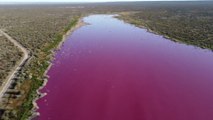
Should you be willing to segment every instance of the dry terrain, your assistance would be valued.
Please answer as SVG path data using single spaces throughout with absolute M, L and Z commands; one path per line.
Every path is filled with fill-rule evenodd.
M 15 66 L 18 60 L 20 60 L 22 56 L 22 52 L 11 42 L 4 36 L 1 33 L 0 38 L 0 52 L 1 50 L 0 55 L 0 85 L 2 85 L 2 84 L 6 78 L 7 78 L 9 74 Z
M 80 14 L 76 12 L 72 12 L 72 8 L 68 9 L 63 7 L 58 9 L 41 7 L 31 7 L 33 8 L 14 6 L 8 6 L 5 8 L 0 8 L 0 22 L 0 28 L 5 30 L 6 33 L 18 42 L 30 52 L 31 57 L 28 63 L 22 66 L 18 73 L 16 73 L 15 81 L 6 92 L 4 98 L 1 102 L 2 119 L 8 119 L 13 120 L 22 119 L 26 119 L 32 113 L 28 110 L 33 108 L 32 100 L 37 96 L 36 91 L 43 82 L 44 77 L 43 75 L 48 66 L 52 56 L 52 49 L 56 47 L 61 40 L 62 36 L 67 28 L 67 26 L 74 24 Z M 21 58 L 22 52 L 17 48 L 8 40 L 4 36 L 0 36 L 0 50 L 1 48 L 0 57 L 1 66 L 0 72 L 2 80 L 6 78 L 13 69 L 15 65 Z
M 4 101 L 1 101 L 0 106 L 0 113 L 1 119 L 8 120 L 24 120 L 31 116 L 33 107 L 32 101 L 39 96 L 36 91 L 43 83 L 43 80 L 47 78 L 44 74 L 49 65 L 49 61 L 51 61 L 53 55 L 53 51 L 59 44 L 62 40 L 63 35 L 78 22 L 79 18 L 91 14 L 104 13 L 117 14 L 122 13 L 120 18 L 126 20 L 126 21 L 139 26 L 144 26 L 153 31 L 171 38 L 188 44 L 192 44 L 201 47 L 213 49 L 213 35 L 212 31 L 213 25 L 213 2 L 138 2 L 124 3 L 105 3 L 83 4 L 63 4 L 55 5 L 57 4 L 33 5 L 0 5 L 0 29 L 4 29 L 6 33 L 28 50 L 30 58 L 28 62 L 24 64 L 16 75 L 15 82 L 13 82 L 4 97 Z M 17 63 L 17 62 L 21 60 L 22 52 L 11 42 L 4 36 L 0 34 L 0 86 L 5 79 L 6 79 Z

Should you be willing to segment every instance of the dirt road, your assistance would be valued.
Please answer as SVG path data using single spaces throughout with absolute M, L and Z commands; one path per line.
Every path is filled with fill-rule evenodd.
M 0 88 L 0 101 L 1 99 L 6 91 L 7 91 L 8 88 L 11 84 L 12 80 L 15 76 L 15 75 L 19 69 L 21 65 L 22 65 L 28 60 L 29 56 L 29 52 L 19 43 L 6 33 L 2 30 L 0 28 L 0 34 L 3 35 L 16 46 L 23 52 L 23 54 L 22 58 L 12 71 L 10 73 L 6 80 L 5 80 Z

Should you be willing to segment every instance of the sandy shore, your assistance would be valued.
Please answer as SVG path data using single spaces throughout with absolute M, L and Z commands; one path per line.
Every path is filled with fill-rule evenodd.
M 28 119 L 30 120 L 40 115 L 39 111 L 38 113 L 37 111 L 39 108 L 37 104 L 37 100 L 38 100 L 48 94 L 46 93 L 44 93 L 38 92 L 45 87 L 48 81 L 49 75 L 48 77 L 47 73 L 51 67 L 52 65 L 52 63 L 50 61 L 54 59 L 54 56 L 56 52 L 53 49 L 52 54 L 53 52 L 52 58 L 49 62 L 49 65 L 47 69 L 44 74 L 45 77 L 43 85 L 36 91 L 38 95 L 38 97 L 33 101 L 33 105 L 34 107 L 32 111 L 32 116 Z M 63 36 L 63 38 L 59 45 L 57 46 L 56 50 L 60 49 L 61 47 L 67 39 L 68 37 L 69 36 L 76 30 L 83 26 L 88 25 L 88 24 L 84 22 L 82 18 L 80 18 L 77 24 L 73 27 L 66 33 Z

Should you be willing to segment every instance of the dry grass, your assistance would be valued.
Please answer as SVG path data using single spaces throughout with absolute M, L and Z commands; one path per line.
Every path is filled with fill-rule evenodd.
M 0 86 L 2 83 L 7 77 L 9 73 L 15 66 L 18 60 L 20 60 L 22 56 L 22 52 L 8 40 L 4 36 L 0 36 L 0 52 L 1 50 L 0 55 Z

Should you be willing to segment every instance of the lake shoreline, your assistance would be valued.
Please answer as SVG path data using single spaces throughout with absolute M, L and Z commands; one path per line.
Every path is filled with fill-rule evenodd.
M 83 26 L 88 25 L 83 21 L 83 17 L 81 17 L 77 20 L 79 21 L 75 24 L 77 25 L 75 25 L 64 34 L 62 39 L 61 41 L 54 50 L 51 51 L 51 56 L 52 56 L 50 60 L 48 61 L 49 65 L 45 72 L 44 71 L 44 76 L 45 78 L 42 86 L 39 86 L 41 87 L 37 90 L 36 91 L 36 92 L 38 96 L 39 97 L 36 97 L 33 101 L 33 108 L 31 112 L 32 112 L 32 116 L 29 117 L 29 120 L 30 120 L 39 116 L 41 114 L 38 112 L 37 111 L 39 108 L 37 104 L 37 100 L 38 100 L 48 94 L 46 93 L 41 93 L 40 90 L 42 90 L 46 85 L 48 81 L 49 76 L 47 74 L 52 65 L 53 65 L 51 61 L 53 60 L 56 53 L 61 47 L 64 43 L 67 40 L 68 36 L 72 35 L 73 32 Z
M 115 18 L 111 15 L 100 15 L 92 15 L 84 18 L 84 21 L 91 24 L 76 31 L 63 45 L 59 51 L 57 51 L 53 62 L 53 66 L 48 73 L 50 77 L 49 82 L 42 91 L 49 94 L 38 101 L 40 115 L 38 119 L 42 120 L 53 119 L 53 120 L 66 119 L 98 120 L 106 118 L 111 118 L 111 120 L 115 120 L 119 118 L 123 120 L 148 118 L 151 113 L 154 117 L 153 119 L 158 118 L 164 120 L 174 119 L 183 116 L 179 119 L 196 118 L 205 118 L 212 110 L 206 110 L 209 104 L 198 105 L 197 103 L 206 103 L 212 101 L 213 97 L 209 96 L 213 90 L 211 86 L 212 82 L 209 82 L 212 78 L 209 71 L 212 71 L 212 52 L 200 49 L 190 46 L 169 41 L 160 35 L 155 35 L 146 29 L 142 29 L 129 24 Z M 184 114 L 189 111 L 193 107 L 199 107 L 202 109 L 192 109 L 188 115 Z M 116 111 L 122 111 L 121 113 L 115 114 Z M 166 105 L 164 103 L 155 101 L 165 101 Z M 207 98 L 206 100 L 198 99 L 200 98 Z M 196 99 L 199 101 L 190 102 Z M 201 88 L 204 90 L 197 89 L 197 87 Z M 187 96 L 191 94 L 194 96 Z
M 145 29 L 149 32 L 154 34 L 162 36 L 162 37 L 171 41 L 180 43 L 182 44 L 191 45 L 195 47 L 201 48 L 202 49 L 206 49 L 212 51 L 213 51 L 211 48 L 206 47 L 193 44 L 188 43 L 175 38 L 169 36 L 161 33 L 157 31 L 155 31 L 151 29 L 147 26 L 146 26 L 144 22 L 144 25 L 135 23 L 135 21 L 131 19 L 127 18 L 123 15 L 121 15 L 126 13 L 118 13 L 118 16 L 114 17 L 116 18 L 123 21 L 123 22 L 136 26 L 134 27 L 138 27 L 144 29 Z

